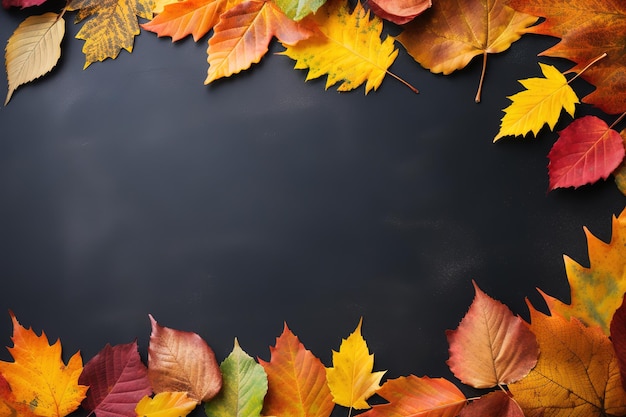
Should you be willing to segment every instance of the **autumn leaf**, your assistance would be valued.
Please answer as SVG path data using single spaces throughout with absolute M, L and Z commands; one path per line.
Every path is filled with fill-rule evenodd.
M 406 24 L 432 6 L 432 0 L 369 0 L 368 4 L 373 13 L 379 17 L 397 24 L 400 25 Z
M 185 1 L 186 0 L 155 0 L 153 4 L 153 6 L 152 10 L 153 14 L 158 14 L 163 12 L 165 7 L 165 6 Z
M 326 381 L 326 374 L 324 366 L 319 359 L 312 354 L 289 329 L 285 323 L 283 332 L 276 340 L 275 346 L 270 348 L 271 357 L 269 362 L 259 359 L 259 363 L 265 370 L 268 380 L 268 390 L 265 400 L 262 415 L 267 416 L 315 417 L 329 417 L 334 406 L 331 394 Z
M 626 388 L 626 301 L 626 296 L 625 294 L 621 305 L 616 311 L 610 323 L 610 336 L 615 352 L 617 358 L 621 376 L 622 386 Z
M 61 51 L 61 44 L 65 31 L 65 20 L 56 13 L 46 13 L 38 16 L 29 16 L 22 22 L 10 37 L 6 46 L 5 61 L 8 83 L 8 91 L 5 102 L 6 106 L 15 90 L 20 86 L 44 75 L 55 67 L 60 57 Z
M 572 187 L 576 188 L 583 185 L 594 183 L 601 179 L 606 179 L 617 168 L 624 158 L 625 151 L 622 138 L 618 132 L 612 129 L 601 119 L 595 116 L 585 116 L 574 121 L 559 133 L 559 138 L 555 143 L 548 155 L 550 162 L 548 166 L 550 182 L 549 189 Z
M 288 18 L 272 1 L 264 1 L 248 0 L 233 7 L 220 16 L 220 22 L 216 25 L 213 36 L 209 39 L 207 52 L 209 67 L 207 77 L 204 83 L 208 84 L 219 78 L 226 77 L 239 72 L 248 68 L 254 63 L 258 63 L 268 50 L 269 43 L 274 35 L 283 43 L 292 45 L 311 36 L 312 32 L 305 27 Z
M 14 346 L 8 349 L 15 362 L 8 362 L 0 361 L 0 372 L 9 384 L 17 403 L 28 405 L 33 413 L 42 417 L 63 417 L 77 409 L 84 398 L 88 387 L 79 385 L 78 378 L 83 369 L 81 356 L 79 352 L 73 354 L 66 365 L 62 359 L 62 347 L 59 339 L 53 345 L 49 345 L 47 337 L 44 332 L 38 337 L 32 329 L 27 329 L 21 326 L 12 312 L 10 314 L 13 325 L 13 334 L 12 339 Z
M 78 10 L 77 21 L 81 21 L 89 17 L 77 34 L 75 38 L 85 40 L 82 50 L 86 57 L 84 68 L 86 68 L 92 63 L 110 58 L 115 59 L 122 49 L 132 52 L 134 41 L 134 37 L 141 32 L 137 18 L 152 19 L 153 0 L 71 0 L 67 10 Z
M 504 391 L 500 390 L 484 395 L 478 399 L 473 401 L 463 408 L 458 417 L 483 417 L 487 416 L 502 417 L 524 417 L 524 413 L 516 401 Z
M 305 17 L 317 11 L 327 0 L 275 0 L 275 4 L 279 7 L 288 18 L 296 21 L 300 21 Z
M 370 354 L 366 342 L 361 334 L 362 318 L 355 330 L 347 339 L 342 340 L 339 351 L 333 351 L 333 367 L 327 368 L 326 371 L 328 384 L 336 404 L 355 409 L 367 409 L 371 406 L 365 401 L 380 388 L 380 381 L 386 371 L 373 372 L 374 355 Z
M 589 326 L 599 326 L 608 335 L 611 318 L 622 302 L 622 296 L 626 291 L 626 209 L 617 218 L 613 217 L 612 228 L 612 238 L 610 242 L 606 243 L 595 237 L 588 229 L 584 228 L 588 244 L 588 250 L 590 267 L 585 267 L 564 255 L 565 267 L 571 291 L 571 304 L 566 304 L 557 299 L 541 292 L 551 312 L 557 312 L 567 318 L 575 316 Z
M 39 6 L 46 2 L 46 0 L 2 0 L 2 5 L 4 9 L 8 9 L 12 7 L 19 7 L 22 9 L 30 7 Z
M 623 160 L 621 164 L 618 167 L 613 173 L 615 182 L 618 188 L 622 193 L 622 194 L 626 195 L 626 160 Z M 626 150 L 626 128 L 619 132 L 622 138 L 624 146 Z
M 622 387 L 617 359 L 609 338 L 597 327 L 587 327 L 574 317 L 568 320 L 554 310 L 550 316 L 537 311 L 529 304 L 531 319 L 530 327 L 537 337 L 541 353 L 537 364 L 525 378 L 508 386 L 514 397 L 528 417 L 534 416 L 541 412 L 546 417 L 568 417 L 575 416 L 596 417 L 612 415 L 617 416 L 626 414 L 626 393 Z
M 526 32 L 528 27 L 538 21 L 535 16 L 518 12 L 507 6 L 506 0 L 465 0 L 463 1 L 435 1 L 429 11 L 414 19 L 397 38 L 407 51 L 418 63 L 432 72 L 446 75 L 463 68 L 476 56 L 483 55 L 483 71 L 475 101 L 480 101 L 481 87 L 485 72 L 487 55 L 505 51 Z
M 508 97 L 513 102 L 504 110 L 505 114 L 501 120 L 500 130 L 493 140 L 495 142 L 499 139 L 506 136 L 523 136 L 532 131 L 535 136 L 546 123 L 552 131 L 560 116 L 563 108 L 573 117 L 575 109 L 575 105 L 580 102 L 564 75 L 551 65 L 539 63 L 544 78 L 539 77 L 519 80 L 525 90 Z
M 0 416 L 5 417 L 37 417 L 32 411 L 30 405 L 25 403 L 18 403 L 15 398 L 8 383 L 4 377 L 0 373 Z
M 186 392 L 162 392 L 157 394 L 152 399 L 148 396 L 143 397 L 138 403 L 135 410 L 138 417 L 184 417 L 196 408 L 198 402 L 194 399 L 188 397 Z
M 241 0 L 184 0 L 184 1 L 173 3 L 164 7 L 163 12 L 156 16 L 149 22 L 141 25 L 142 28 L 155 33 L 160 37 L 166 36 L 170 36 L 173 42 L 177 41 L 189 35 L 193 36 L 194 41 L 197 41 L 204 36 L 219 22 L 219 18 L 221 14 L 235 5 L 241 2 Z
M 223 387 L 220 393 L 211 401 L 205 404 L 205 412 L 208 417 L 259 417 L 263 406 L 263 401 L 268 389 L 267 376 L 262 366 L 241 349 L 236 338 L 233 350 L 220 366 L 223 377 Z
M 148 352 L 148 375 L 154 393 L 169 392 L 187 392 L 189 397 L 199 402 L 211 400 L 220 390 L 222 385 L 222 377 L 213 351 L 198 334 L 164 327 L 159 325 L 150 314 L 150 319 L 152 327 Z
M 607 52 L 607 57 L 582 74 L 583 78 L 597 88 L 581 100 L 593 105 L 610 114 L 623 113 L 626 109 L 626 50 L 623 46 L 626 39 L 626 3 L 621 0 L 577 0 L 563 1 L 543 0 L 509 0 L 511 6 L 520 11 L 545 18 L 543 22 L 529 29 L 528 32 L 561 38 L 560 42 L 541 53 L 541 55 L 569 59 L 577 64 L 571 71 L 577 72 L 595 57 Z
M 90 412 L 95 412 L 97 417 L 135 417 L 135 408 L 139 400 L 152 393 L 146 366 L 141 362 L 136 341 L 131 343 L 112 346 L 108 344 L 95 356 L 85 364 L 84 369 L 79 379 L 80 384 L 89 386 L 89 390 L 85 399 L 82 404 L 84 408 Z
M 455 417 L 466 404 L 466 399 L 462 392 L 451 382 L 443 378 L 417 377 L 413 375 L 387 380 L 376 393 L 389 402 L 385 404 L 374 405 L 372 409 L 359 415 L 362 417 Z
M 520 317 L 514 316 L 507 306 L 485 294 L 474 281 L 475 297 L 469 309 L 456 330 L 450 330 L 446 332 L 449 345 L 450 358 L 447 362 L 453 374 L 464 383 L 476 388 L 488 388 L 517 381 L 526 375 L 536 363 L 539 352 L 535 337 Z
M 380 38 L 383 26 L 382 22 L 377 16 L 370 20 L 369 12 L 358 2 L 351 14 L 345 1 L 330 0 L 315 14 L 314 19 L 321 33 L 292 45 L 286 45 L 286 50 L 281 53 L 295 60 L 295 69 L 309 69 L 307 81 L 327 74 L 326 89 L 340 82 L 338 91 L 348 91 L 356 88 L 365 83 L 365 93 L 378 88 L 399 51 L 394 48 L 394 39 L 388 36 L 382 42 Z

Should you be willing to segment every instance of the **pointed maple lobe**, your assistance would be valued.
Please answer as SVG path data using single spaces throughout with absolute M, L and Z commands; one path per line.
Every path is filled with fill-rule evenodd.
M 512 383 L 524 377 L 536 363 L 539 352 L 536 338 L 520 317 L 514 315 L 507 306 L 487 295 L 473 282 L 476 294 L 467 314 L 462 319 L 457 330 L 447 332 L 450 356 L 447 362 L 453 374 L 465 384 L 478 388 L 489 388 L 498 385 Z
M 213 351 L 205 341 L 196 333 L 173 329 L 159 325 L 154 318 L 149 315 L 152 327 L 148 352 L 148 376 L 154 393 L 169 392 L 187 392 L 190 398 L 194 399 L 198 402 L 211 400 L 220 390 L 222 385 L 222 376 Z
M 88 387 L 78 384 L 78 378 L 83 369 L 82 364 L 82 359 L 79 352 L 75 353 L 65 365 L 62 360 L 62 347 L 59 339 L 53 345 L 49 345 L 47 337 L 44 332 L 38 337 L 31 328 L 27 329 L 21 326 L 14 314 L 10 312 L 13 325 L 13 334 L 12 339 L 14 346 L 8 349 L 15 362 L 8 362 L 0 361 L 0 372 L 9 384 L 17 402 L 30 405 L 31 410 L 40 417 L 63 417 L 77 409 L 84 398 Z
M 324 366 L 318 358 L 313 355 L 290 330 L 285 322 L 282 334 L 277 338 L 275 346 L 270 348 L 271 357 L 269 362 L 259 359 L 260 364 L 266 372 L 268 381 L 268 390 L 265 400 L 262 415 L 267 416 L 314 417 L 329 417 L 334 406 L 331 394 L 326 381 L 326 375 Z
M 275 36 L 284 44 L 292 45 L 311 36 L 312 32 L 303 25 L 290 19 L 271 1 L 248 0 L 239 4 L 222 14 L 213 35 L 209 40 L 207 50 L 209 67 L 205 84 L 209 84 L 216 79 L 229 76 L 249 68 L 253 63 L 258 63 L 268 50 L 271 39 Z
M 567 318 L 575 316 L 589 326 L 599 326 L 608 335 L 610 320 L 622 301 L 622 296 L 626 291 L 626 208 L 617 218 L 613 217 L 612 224 L 611 241 L 606 243 L 596 237 L 585 227 L 584 230 L 587 240 L 590 267 L 585 267 L 564 255 L 566 273 L 571 292 L 571 303 L 567 304 L 542 292 L 544 298 L 551 312 L 557 312 Z
M 373 372 L 374 360 L 374 355 L 370 353 L 367 345 L 361 333 L 362 318 L 355 330 L 347 339 L 342 340 L 339 351 L 333 351 L 333 367 L 326 369 L 327 380 L 335 403 L 347 407 L 358 409 L 367 409 L 371 407 L 366 400 L 374 394 L 380 387 L 380 381 L 386 371 Z
M 135 407 L 140 399 L 152 393 L 146 367 L 141 361 L 138 351 L 137 342 L 112 346 L 108 344 L 86 364 L 78 382 L 90 387 L 85 399 L 82 404 L 84 409 L 95 413 L 97 417 L 135 417 Z
M 451 382 L 443 378 L 418 377 L 414 375 L 387 380 L 376 393 L 389 402 L 385 404 L 374 405 L 372 409 L 359 415 L 363 417 L 456 417 L 466 404 L 466 399 L 463 393 Z
M 568 417 L 575 416 L 596 417 L 612 415 L 617 416 L 626 415 L 626 395 L 620 379 L 620 372 L 614 350 L 608 337 L 597 327 L 587 327 L 574 317 L 568 320 L 556 312 L 549 316 L 538 311 L 528 302 L 531 319 L 530 329 L 536 334 L 541 352 L 538 362 L 529 375 L 518 382 L 509 385 L 509 389 L 528 417 L 542 413 L 546 417 Z

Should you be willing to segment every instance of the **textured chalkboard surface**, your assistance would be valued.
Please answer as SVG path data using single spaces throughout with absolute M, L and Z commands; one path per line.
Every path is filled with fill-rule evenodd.
M 525 296 L 538 303 L 536 287 L 567 300 L 568 292 L 562 254 L 586 263 L 585 225 L 605 240 L 610 236 L 611 215 L 621 213 L 625 200 L 611 181 L 579 189 L 547 193 L 547 154 L 557 135 L 543 132 L 539 139 L 508 139 L 492 144 L 508 96 L 521 89 L 516 80 L 539 75 L 536 54 L 555 41 L 527 35 L 506 52 L 489 58 L 482 103 L 473 103 L 480 72 L 478 59 L 454 76 L 436 76 L 421 68 L 402 50 L 392 70 L 419 88 L 418 96 L 389 76 L 376 93 L 324 91 L 324 80 L 308 81 L 286 56 L 270 55 L 250 71 L 206 87 L 206 38 L 196 44 L 190 39 L 175 44 L 145 32 L 137 38 L 134 51 L 83 70 L 82 42 L 73 38 L 78 29 L 70 17 L 60 65 L 44 79 L 19 88 L 0 117 L 0 345 L 11 345 L 10 308 L 22 323 L 62 341 L 67 357 L 79 349 L 86 361 L 107 344 L 128 343 L 136 339 L 145 358 L 150 330 L 149 312 L 164 326 L 197 332 L 213 347 L 220 361 L 230 352 L 235 336 L 250 355 L 266 359 L 285 321 L 302 342 L 329 366 L 331 353 L 364 317 L 363 333 L 375 355 L 376 369 L 388 369 L 388 378 L 409 374 L 449 377 L 445 330 L 456 326 L 473 298 L 472 279 L 519 314 L 526 315 Z M 23 11 L 0 12 L 0 38 L 5 40 L 25 16 Z M 576 91 L 589 91 L 590 87 L 577 80 Z M 565 62 L 544 60 L 566 69 Z M 5 350 L 0 359 L 11 360 Z

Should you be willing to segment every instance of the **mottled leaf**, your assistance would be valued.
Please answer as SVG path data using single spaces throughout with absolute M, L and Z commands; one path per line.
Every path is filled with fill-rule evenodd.
M 610 336 L 615 352 L 620 370 L 621 379 L 623 387 L 626 387 L 626 296 L 625 294 L 622 304 L 616 311 L 610 323 Z
M 279 7 L 288 18 L 297 21 L 301 20 L 305 17 L 317 11 L 327 0 L 275 0 L 276 5 Z
M 32 411 L 30 405 L 22 402 L 17 402 L 15 397 L 6 379 L 0 373 L 0 416 L 5 417 L 38 417 Z

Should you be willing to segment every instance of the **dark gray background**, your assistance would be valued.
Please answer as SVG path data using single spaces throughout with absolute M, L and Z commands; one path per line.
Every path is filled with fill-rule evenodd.
M 409 374 L 452 377 L 444 364 L 448 356 L 445 329 L 455 328 L 473 299 L 472 279 L 519 314 L 526 315 L 525 296 L 538 303 L 536 287 L 567 300 L 568 292 L 562 254 L 587 262 L 584 226 L 607 241 L 610 235 L 611 215 L 621 213 L 625 200 L 611 181 L 577 189 L 547 193 L 547 154 L 557 135 L 543 131 L 539 139 L 504 139 L 493 145 L 507 97 L 521 89 L 516 80 L 540 75 L 536 54 L 555 41 L 527 35 L 501 55 L 490 56 L 482 103 L 473 103 L 481 66 L 478 58 L 463 71 L 444 77 L 426 72 L 402 50 L 391 70 L 421 89 L 419 96 L 388 76 L 378 91 L 365 96 L 363 88 L 346 94 L 324 89 L 325 79 L 304 83 L 305 72 L 293 70 L 293 60 L 270 54 L 250 71 L 206 87 L 206 38 L 195 45 L 190 38 L 177 44 L 147 32 L 136 38 L 134 53 L 121 52 L 118 60 L 93 64 L 83 72 L 82 42 L 73 37 L 79 29 L 69 15 L 60 66 L 42 80 L 20 87 L 7 107 L 0 110 L 0 345 L 11 345 L 10 308 L 22 323 L 62 341 L 66 357 L 80 349 L 86 362 L 106 344 L 127 343 L 137 338 L 144 358 L 150 331 L 149 312 L 164 326 L 198 332 L 213 347 L 220 361 L 230 352 L 235 336 L 248 354 L 266 359 L 285 322 L 327 366 L 332 352 L 364 317 L 363 333 L 376 359 L 376 370 L 388 369 L 388 378 Z M 0 34 L 5 42 L 26 13 L 1 11 Z M 591 88 L 578 79 L 573 86 L 581 95 Z M 577 107 L 578 115 L 591 111 L 586 105 Z M 565 62 L 543 60 L 567 68 Z M 271 53 L 283 49 L 274 43 Z M 0 359 L 11 360 L 5 350 Z

